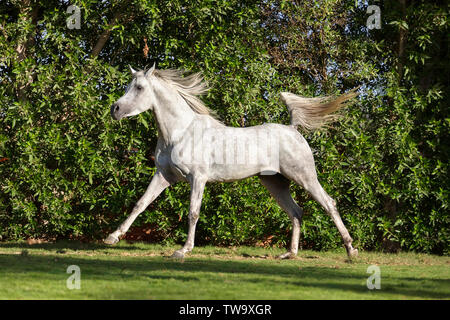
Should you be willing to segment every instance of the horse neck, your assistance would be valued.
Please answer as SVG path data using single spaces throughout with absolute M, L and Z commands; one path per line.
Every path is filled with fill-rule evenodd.
M 157 123 L 160 137 L 164 140 L 165 144 L 169 145 L 178 140 L 184 133 L 196 116 L 195 112 L 191 109 L 187 103 L 175 90 L 163 87 L 165 86 L 159 85 L 155 90 L 156 102 L 153 109 Z

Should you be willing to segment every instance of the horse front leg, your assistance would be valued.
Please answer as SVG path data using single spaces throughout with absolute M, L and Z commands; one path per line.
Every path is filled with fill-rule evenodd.
M 189 220 L 189 227 L 187 239 L 184 246 L 180 249 L 174 252 L 171 257 L 180 259 L 184 258 L 185 254 L 192 251 L 194 246 L 195 234 L 196 225 L 198 220 L 205 184 L 206 182 L 200 179 L 196 179 L 194 178 L 191 184 L 190 205 L 190 209 L 188 218 Z
M 143 196 L 140 198 L 134 207 L 131 214 L 120 226 L 117 230 L 110 234 L 104 241 L 104 243 L 112 245 L 118 242 L 120 237 L 124 235 L 128 230 L 131 225 L 135 220 L 141 212 L 142 212 L 146 209 L 148 205 L 154 201 L 160 193 L 171 184 L 168 182 L 160 171 L 156 171 L 156 172 Z

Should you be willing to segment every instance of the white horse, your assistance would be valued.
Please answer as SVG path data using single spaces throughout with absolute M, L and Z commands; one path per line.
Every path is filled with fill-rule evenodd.
M 108 244 L 115 244 L 127 231 L 135 219 L 165 189 L 176 182 L 185 181 L 191 185 L 188 235 L 184 246 L 173 253 L 172 257 L 181 258 L 193 249 L 196 224 L 198 220 L 204 188 L 207 182 L 235 181 L 257 175 L 278 203 L 288 214 L 293 226 L 290 250 L 279 258 L 291 258 L 297 255 L 303 211 L 291 197 L 289 186 L 291 180 L 303 186 L 323 207 L 331 217 L 340 232 L 349 257 L 357 256 L 358 251 L 352 247 L 352 239 L 343 223 L 336 207 L 336 203 L 324 190 L 317 179 L 312 152 L 305 139 L 295 128 L 299 125 L 307 129 L 317 128 L 331 118 L 330 113 L 338 109 L 348 100 L 357 95 L 353 91 L 338 97 L 308 98 L 300 97 L 290 93 L 281 93 L 281 97 L 291 112 L 291 125 L 269 124 L 245 128 L 228 127 L 214 118 L 214 113 L 202 103 L 198 96 L 206 92 L 207 88 L 199 73 L 186 76 L 180 70 L 157 70 L 154 66 L 146 71 L 136 71 L 131 68 L 132 80 L 124 96 L 111 106 L 111 114 L 113 119 L 117 120 L 149 110 L 153 111 L 158 126 L 158 140 L 155 154 L 156 172 L 144 195 L 140 198 L 127 219 L 111 234 L 104 241 Z

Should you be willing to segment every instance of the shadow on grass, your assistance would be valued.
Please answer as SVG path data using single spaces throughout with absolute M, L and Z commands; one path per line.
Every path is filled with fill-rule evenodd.
M 141 250 L 145 251 L 149 249 L 147 249 L 136 246 L 131 243 L 126 245 L 121 244 L 120 246 L 113 246 L 105 244 L 99 241 L 98 243 L 92 242 L 84 242 L 76 241 L 62 240 L 62 241 L 43 243 L 35 244 L 31 244 L 19 242 L 12 242 L 0 243 L 0 248 L 6 248 L 29 249 L 40 249 L 44 250 L 53 251 L 60 249 L 68 249 L 80 251 L 86 251 L 111 249 L 118 250 Z
M 346 291 L 368 295 L 369 291 L 365 284 L 368 275 L 356 269 L 336 269 L 319 266 L 299 266 L 294 264 L 274 263 L 274 261 L 261 263 L 250 260 L 223 260 L 192 258 L 181 261 L 174 260 L 163 257 L 83 257 L 83 258 L 53 254 L 47 255 L 34 255 L 0 254 L 0 267 L 1 273 L 11 276 L 31 273 L 39 279 L 48 280 L 53 280 L 67 277 L 66 268 L 70 265 L 78 265 L 82 271 L 85 279 L 115 282 L 133 279 L 146 279 L 164 281 L 173 280 L 181 282 L 195 283 L 204 279 L 221 284 L 228 276 L 236 286 L 245 290 L 245 283 L 253 284 L 259 283 L 268 288 L 276 287 L 280 290 L 289 290 L 315 288 L 326 290 L 342 291 L 343 299 Z M 417 298 L 445 299 L 449 297 L 448 289 L 450 285 L 449 279 L 438 279 L 403 277 L 394 276 L 387 273 L 382 278 L 383 294 L 392 294 L 394 298 L 412 297 Z

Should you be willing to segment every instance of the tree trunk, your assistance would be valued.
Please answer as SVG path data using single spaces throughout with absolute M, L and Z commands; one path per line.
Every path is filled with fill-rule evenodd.
M 404 73 L 405 55 L 405 50 L 408 30 L 400 26 L 399 34 L 398 47 L 398 60 L 397 69 L 399 78 L 399 82 L 401 82 Z M 399 1 L 401 8 L 402 16 L 401 20 L 406 22 L 406 0 L 399 0 Z
M 28 57 L 30 53 L 30 49 L 35 43 L 35 37 L 37 20 L 39 9 L 37 5 L 33 7 L 30 0 L 24 0 L 20 5 L 20 11 L 19 18 L 26 23 L 29 22 L 34 26 L 33 31 L 24 37 L 22 41 L 19 42 L 15 50 L 17 54 L 17 64 L 19 64 L 23 61 Z M 27 102 L 27 92 L 34 80 L 34 75 L 32 75 L 32 70 L 26 70 L 30 73 L 28 76 L 26 81 L 21 83 L 19 80 L 17 83 L 17 92 L 16 90 L 17 97 L 20 102 Z

